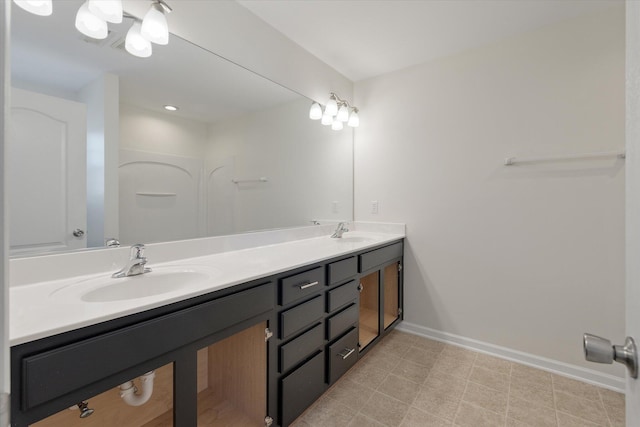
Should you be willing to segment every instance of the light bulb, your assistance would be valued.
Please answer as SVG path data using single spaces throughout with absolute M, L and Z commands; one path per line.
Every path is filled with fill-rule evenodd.
M 52 14 L 52 0 L 14 0 L 14 3 L 21 8 L 33 14 L 41 16 L 48 16 Z
M 309 118 L 312 120 L 317 120 L 321 119 L 323 114 L 322 109 L 319 103 L 315 102 L 313 102 L 309 112 Z
M 141 24 L 139 21 L 135 21 L 127 33 L 125 44 L 125 49 L 131 54 L 138 57 L 147 57 L 151 56 L 152 52 L 152 47 L 151 42 L 142 36 L 140 32 L 141 30 Z
M 108 33 L 107 23 L 92 13 L 88 7 L 88 2 L 85 2 L 79 9 L 76 15 L 75 26 L 81 33 L 89 37 L 97 39 L 103 39 L 107 37 Z
M 338 108 L 336 99 L 334 95 L 333 94 L 329 100 L 328 100 L 326 105 L 324 114 L 327 114 L 331 116 L 335 116 L 338 112 Z
M 347 122 L 349 118 L 349 114 L 347 106 L 344 104 L 342 104 L 339 109 L 337 113 L 336 119 L 342 122 Z
M 326 114 L 326 112 L 325 110 L 325 114 L 322 115 L 321 122 L 322 125 L 332 125 L 333 121 L 333 116 L 331 115 Z
M 343 122 L 337 119 L 335 119 L 332 124 L 331 128 L 334 130 L 342 130 L 343 128 Z
M 358 127 L 359 125 L 359 123 L 358 110 L 354 108 L 350 116 L 347 124 L 351 127 Z
M 88 0 L 88 7 L 89 11 L 102 20 L 113 23 L 121 23 L 123 18 L 123 8 L 121 0 Z
M 154 2 L 144 17 L 142 22 L 141 33 L 143 37 L 152 42 L 157 44 L 164 45 L 168 44 L 169 37 L 168 24 L 165 16 L 163 7 L 158 3 Z

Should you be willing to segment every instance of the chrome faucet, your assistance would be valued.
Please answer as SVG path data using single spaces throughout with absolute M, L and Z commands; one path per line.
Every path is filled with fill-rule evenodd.
M 151 268 L 145 266 L 147 259 L 144 255 L 145 246 L 142 244 L 135 244 L 131 247 L 130 254 L 130 258 L 125 266 L 120 270 L 111 275 L 114 278 L 119 278 L 133 276 L 151 272 Z
M 348 232 L 349 230 L 346 226 L 346 222 L 339 222 L 336 229 L 334 232 L 331 236 L 331 238 L 342 238 L 342 236 L 344 232 Z

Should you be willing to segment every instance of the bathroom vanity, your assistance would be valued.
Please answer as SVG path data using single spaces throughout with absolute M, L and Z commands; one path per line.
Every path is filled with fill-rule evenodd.
M 298 254 L 308 249 L 337 255 L 307 263 L 295 262 L 293 267 L 270 274 L 135 313 L 14 345 L 11 352 L 12 390 L 12 421 L 14 426 L 117 426 L 176 426 L 289 425 L 402 319 L 402 273 L 403 237 L 389 234 L 386 238 L 309 239 L 283 244 L 284 249 Z M 117 386 L 130 380 L 140 387 L 138 377 L 150 371 L 156 372 L 152 399 L 138 407 L 129 406 L 119 398 Z M 249 264 L 254 261 L 259 251 L 278 251 L 279 244 L 235 253 Z M 85 400 L 95 413 L 82 419 L 78 410 L 68 409 Z M 230 264 L 231 253 L 221 255 L 223 263 Z M 109 302 L 96 302 L 94 307 L 98 310 Z M 70 308 L 62 302 L 57 310 Z

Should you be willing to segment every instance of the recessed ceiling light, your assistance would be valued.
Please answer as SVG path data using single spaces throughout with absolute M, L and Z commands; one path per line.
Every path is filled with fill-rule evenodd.
M 177 111 L 179 108 L 177 106 L 169 105 L 165 105 L 164 108 L 169 111 Z

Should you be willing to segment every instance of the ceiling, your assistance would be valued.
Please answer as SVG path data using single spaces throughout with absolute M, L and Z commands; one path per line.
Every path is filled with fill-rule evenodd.
M 236 0 L 242 5 L 270 25 L 352 81 L 357 81 L 429 61 L 435 58 L 449 55 L 584 14 L 600 12 L 623 0 L 409 0 Z

